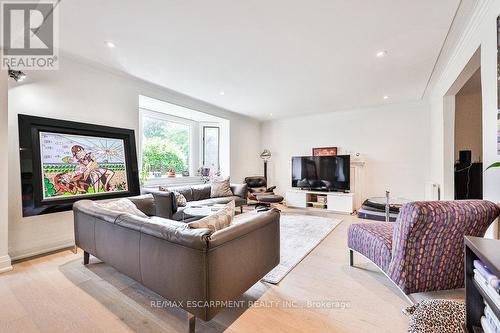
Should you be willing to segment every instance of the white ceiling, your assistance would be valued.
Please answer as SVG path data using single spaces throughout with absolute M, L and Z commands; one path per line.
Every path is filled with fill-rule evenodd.
M 287 0 L 255 0 L 251 1 L 217 0 L 208 1 L 176 0 L 134 0 L 62 0 L 60 6 L 60 25 L 61 48 L 65 51 L 121 70 L 141 78 L 236 112 L 263 119 L 300 114 L 324 112 L 420 99 L 457 8 L 459 0 L 317 0 L 309 1 Z M 380 50 L 388 50 L 388 56 L 379 59 L 374 55 Z M 107 40 L 113 41 L 117 47 L 111 50 L 103 43 Z M 383 99 L 384 94 L 391 97 L 387 100 Z

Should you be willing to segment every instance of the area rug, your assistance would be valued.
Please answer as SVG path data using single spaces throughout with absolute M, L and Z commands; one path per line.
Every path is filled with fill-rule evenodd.
M 297 265 L 324 239 L 332 232 L 334 228 L 340 224 L 342 220 L 338 219 L 305 215 L 286 214 L 282 214 L 280 221 L 280 264 L 267 274 L 262 280 L 272 284 L 277 284 Z

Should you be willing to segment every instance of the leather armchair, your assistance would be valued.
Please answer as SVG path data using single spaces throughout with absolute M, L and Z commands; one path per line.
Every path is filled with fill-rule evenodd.
M 258 195 L 273 195 L 275 190 L 276 186 L 267 187 L 267 181 L 265 177 L 259 176 L 245 177 L 245 183 L 247 184 L 248 192 L 248 199 L 251 200 L 258 201 L 256 197 Z

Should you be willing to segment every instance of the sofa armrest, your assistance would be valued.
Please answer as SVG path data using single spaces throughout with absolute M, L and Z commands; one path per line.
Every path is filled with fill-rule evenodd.
M 242 198 L 245 199 L 247 198 L 247 194 L 248 190 L 247 188 L 247 184 L 243 183 L 244 184 L 230 184 L 231 191 L 232 191 L 234 195 Z
M 268 188 L 267 187 L 266 192 L 268 192 L 273 193 L 276 188 L 276 186 L 272 186 Z
M 177 205 L 176 201 L 175 196 L 172 192 L 161 191 L 154 189 L 143 188 L 141 192 L 152 194 L 154 199 L 155 205 L 155 216 L 164 217 L 162 218 L 172 219 L 173 215 L 177 212 Z

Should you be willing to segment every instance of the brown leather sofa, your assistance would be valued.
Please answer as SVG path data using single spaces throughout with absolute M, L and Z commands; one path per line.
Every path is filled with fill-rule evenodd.
M 211 198 L 211 184 L 205 184 L 203 185 L 197 185 L 177 187 L 165 187 L 169 190 L 173 190 L 181 194 L 186 198 L 187 206 L 213 204 L 225 204 L 233 200 L 235 201 L 235 206 L 240 208 L 240 211 L 243 212 L 243 206 L 247 204 L 247 184 L 230 184 L 231 191 L 234 192 L 232 196 L 213 198 Z M 186 208 L 184 207 L 178 207 L 174 200 L 172 208 L 172 214 L 169 218 L 177 221 L 190 222 L 199 219 L 200 217 L 190 216 L 182 211 Z M 162 192 L 163 185 L 159 187 L 151 188 L 143 188 L 142 193 L 153 193 Z
M 172 193 L 166 192 L 129 198 L 150 218 L 141 218 L 130 214 L 116 212 L 102 208 L 93 201 L 83 200 L 76 202 L 73 207 L 76 245 L 84 250 L 84 264 L 88 264 L 90 254 L 109 264 L 122 273 L 137 281 L 170 301 L 176 301 L 184 309 L 190 313 L 190 329 L 194 322 L 193 315 L 205 321 L 212 319 L 224 306 L 223 301 L 235 300 L 279 263 L 280 251 L 279 211 L 273 210 L 266 212 L 239 216 L 230 227 L 214 232 L 207 229 L 188 229 L 185 223 L 166 219 L 160 216 L 171 213 L 163 209 L 165 204 L 172 200 Z

